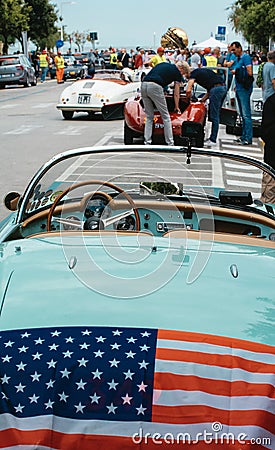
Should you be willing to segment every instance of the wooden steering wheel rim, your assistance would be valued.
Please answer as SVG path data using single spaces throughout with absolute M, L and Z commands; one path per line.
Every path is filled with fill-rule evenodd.
M 133 209 L 136 221 L 136 231 L 140 231 L 140 217 L 137 209 L 133 200 L 130 195 L 118 186 L 112 183 L 106 181 L 94 180 L 82 182 L 72 185 L 66 189 L 56 198 L 51 207 L 48 213 L 47 222 L 47 231 L 50 232 L 51 230 L 51 222 L 54 211 L 57 205 L 61 200 L 64 197 L 71 191 L 83 186 L 88 185 L 94 185 L 96 184 L 102 186 L 107 186 L 117 192 L 121 194 L 126 198 Z

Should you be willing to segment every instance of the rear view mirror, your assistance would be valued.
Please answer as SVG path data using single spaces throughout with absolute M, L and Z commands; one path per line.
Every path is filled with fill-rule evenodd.
M 4 203 L 7 209 L 11 211 L 13 211 L 17 210 L 18 204 L 18 202 L 20 198 L 20 194 L 16 192 L 11 192 L 7 194 L 4 199 Z

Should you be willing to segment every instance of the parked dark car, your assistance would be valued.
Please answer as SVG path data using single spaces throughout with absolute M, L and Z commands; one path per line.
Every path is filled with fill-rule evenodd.
M 86 76 L 88 68 L 83 64 L 77 60 L 72 56 L 68 55 L 64 55 L 64 73 L 63 80 L 65 81 L 69 79 L 74 79 L 83 78 Z M 49 71 L 51 79 L 54 79 L 56 76 L 56 68 L 54 63 Z
M 23 54 L 17 54 L 13 55 L 0 55 L 0 88 L 5 88 L 6 85 L 22 85 L 25 87 L 35 86 L 37 83 L 37 79 L 35 74 L 35 70 L 33 66 L 27 57 Z

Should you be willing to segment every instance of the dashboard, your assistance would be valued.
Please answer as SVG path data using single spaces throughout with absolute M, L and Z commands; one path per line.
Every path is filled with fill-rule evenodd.
M 140 220 L 140 230 L 149 232 L 156 236 L 161 236 L 168 232 L 183 229 L 187 230 L 204 231 L 245 235 L 270 240 L 275 240 L 275 221 L 263 215 L 248 212 L 241 209 L 235 209 L 219 206 L 210 206 L 209 203 L 194 204 L 184 201 L 170 201 L 166 198 L 153 199 L 149 196 L 143 196 L 133 197 L 136 214 L 126 199 L 110 199 L 104 195 L 96 194 L 87 196 L 79 201 L 56 206 L 51 220 L 51 231 L 94 231 L 102 229 L 124 231 L 134 231 L 137 227 L 137 213 Z M 47 231 L 47 224 L 48 210 L 39 213 L 29 218 L 23 223 L 21 232 L 24 237 Z

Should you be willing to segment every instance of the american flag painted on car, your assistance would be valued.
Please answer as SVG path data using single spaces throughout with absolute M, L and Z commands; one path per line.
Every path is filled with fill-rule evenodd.
M 267 345 L 234 339 L 188 332 L 134 328 L 84 327 L 58 327 L 4 331 L 0 333 L 0 448 L 43 449 L 106 449 L 155 448 L 161 439 L 162 448 L 169 447 L 184 435 L 187 443 L 196 443 L 195 448 L 201 449 L 210 448 L 209 439 L 215 439 L 222 447 L 243 448 L 255 441 L 253 448 L 275 448 L 275 390 L 274 385 L 275 349 Z M 230 437 L 221 444 L 222 435 Z M 241 433 L 242 444 L 237 440 Z

